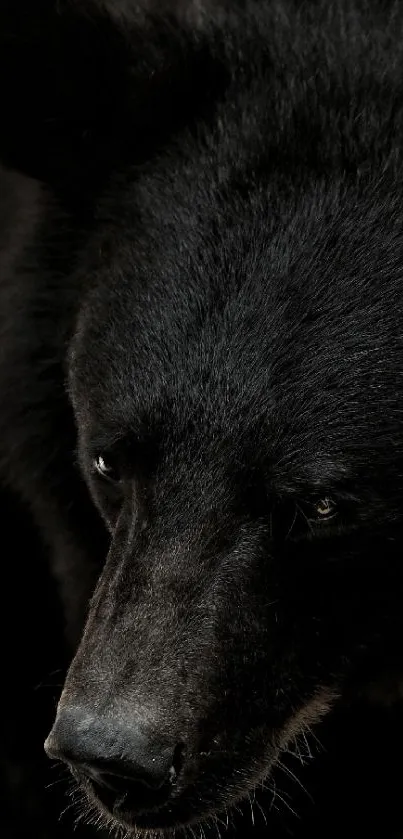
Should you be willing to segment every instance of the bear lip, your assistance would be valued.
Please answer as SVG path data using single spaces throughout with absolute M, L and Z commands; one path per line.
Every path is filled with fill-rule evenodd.
M 141 827 L 165 827 L 169 818 L 169 806 L 167 798 L 173 786 L 168 783 L 160 790 L 157 799 L 154 791 L 150 798 L 147 794 L 147 789 L 142 785 L 140 789 L 134 791 L 129 786 L 126 791 L 118 792 L 108 785 L 99 783 L 92 779 L 77 777 L 80 782 L 101 807 L 107 810 L 109 816 L 115 818 L 118 822 Z M 130 807 L 130 799 L 133 803 L 133 808 Z M 168 820 L 163 817 L 168 815 Z M 141 807 L 138 806 L 141 799 Z

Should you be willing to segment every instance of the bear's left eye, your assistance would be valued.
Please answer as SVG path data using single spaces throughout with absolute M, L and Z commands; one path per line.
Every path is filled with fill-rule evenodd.
M 326 496 L 317 500 L 314 505 L 314 513 L 316 521 L 323 521 L 328 520 L 334 518 L 337 513 L 337 505 L 330 497 Z
M 112 462 L 102 455 L 98 455 L 93 461 L 93 467 L 96 472 L 104 479 L 117 484 L 120 480 L 120 476 L 118 470 Z

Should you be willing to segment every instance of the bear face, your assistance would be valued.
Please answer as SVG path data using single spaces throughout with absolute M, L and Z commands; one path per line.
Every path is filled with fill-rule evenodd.
M 390 386 L 399 345 L 397 284 L 381 287 L 376 266 L 383 264 L 382 241 L 367 238 L 374 219 L 371 197 L 336 186 L 292 200 L 275 232 L 261 223 L 277 207 L 255 194 L 227 206 L 223 220 L 211 203 L 195 225 L 191 207 L 198 204 L 198 176 L 188 171 L 174 173 L 183 204 L 175 203 L 173 224 L 167 224 L 170 190 L 160 189 L 169 176 L 126 185 L 118 201 L 133 213 L 130 237 L 99 245 L 108 262 L 85 268 L 94 279 L 80 312 L 69 355 L 69 390 L 76 417 L 81 468 L 111 535 L 111 547 L 94 596 L 84 637 L 69 671 L 49 749 L 56 756 L 59 748 L 81 764 L 96 764 L 101 773 L 77 772 L 89 792 L 124 825 L 160 829 L 201 820 L 232 805 L 265 778 L 285 747 L 327 712 L 366 657 L 378 649 L 379 635 L 395 638 L 398 620 L 390 590 L 400 590 L 400 479 L 396 449 L 388 454 L 382 417 L 388 404 L 388 426 L 398 422 L 398 404 Z M 143 751 L 162 762 L 166 783 L 151 795 L 110 780 L 111 774 L 136 775 L 147 762 Z M 381 211 L 385 248 L 394 234 L 394 205 Z M 293 263 L 280 272 L 279 257 L 288 247 L 291 229 L 297 242 Z M 145 190 L 152 195 L 153 217 L 143 211 Z M 366 263 L 356 256 L 357 248 L 366 248 Z M 123 752 L 125 770 L 115 768 Z
M 102 27 L 92 26 L 90 13 L 82 26 L 72 4 L 63 20 L 61 3 L 56 33 L 62 42 L 61 60 L 52 40 L 52 85 L 39 110 L 25 97 L 30 119 L 39 113 L 28 155 L 8 124 L 0 136 L 2 158 L 45 180 L 61 216 L 63 260 L 67 261 L 70 228 L 85 227 L 56 294 L 54 284 L 39 271 L 30 286 L 33 315 L 46 298 L 47 327 L 64 360 L 56 385 L 66 387 L 75 419 L 80 470 L 109 533 L 110 548 L 94 594 L 81 641 L 69 671 L 47 747 L 49 754 L 67 761 L 98 813 L 131 831 L 164 830 L 197 823 L 236 804 L 266 778 L 284 750 L 359 681 L 374 657 L 387 664 L 400 638 L 402 453 L 400 375 L 402 353 L 400 112 L 397 31 L 398 12 L 379 7 L 379 18 L 358 2 L 352 11 L 330 4 L 242 4 L 207 23 L 202 15 L 178 36 L 171 26 L 151 39 L 124 17 L 102 14 Z M 58 331 L 64 299 L 70 300 L 69 317 L 59 348 Z M 12 38 L 0 54 L 0 68 L 13 56 L 19 38 Z M 46 27 L 35 27 L 36 38 L 53 31 L 52 14 Z M 33 76 L 19 88 L 43 90 Z M 56 94 L 58 119 L 46 118 Z M 90 74 L 85 70 L 88 52 L 95 56 Z M 56 416 L 70 409 L 60 397 Z M 58 469 L 51 459 L 45 479 Z M 34 353 L 27 368 L 36 372 Z M 146 62 L 142 51 L 154 44 Z M 87 531 L 81 516 L 77 530 Z

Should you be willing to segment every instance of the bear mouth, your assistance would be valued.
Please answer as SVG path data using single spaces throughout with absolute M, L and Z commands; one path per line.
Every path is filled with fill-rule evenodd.
M 186 815 L 179 813 L 177 806 L 173 817 L 172 797 L 172 787 L 169 783 L 165 784 L 157 791 L 148 789 L 144 784 L 128 784 L 126 779 L 122 779 L 120 790 L 115 777 L 109 785 L 106 775 L 101 783 L 73 770 L 73 775 L 85 793 L 91 808 L 99 808 L 108 821 L 112 820 L 118 824 L 130 829 L 163 830 L 178 824 Z
M 215 815 L 237 803 L 248 793 L 247 789 L 240 790 L 239 785 L 231 784 L 224 771 L 218 777 L 215 771 L 208 772 L 207 766 L 201 765 L 199 777 L 192 782 L 177 784 L 166 784 L 158 790 L 158 796 L 154 790 L 149 790 L 142 784 L 129 785 L 123 780 L 121 791 L 118 790 L 115 777 L 110 786 L 107 781 L 99 784 L 95 779 L 80 775 L 73 769 L 73 774 L 85 793 L 91 810 L 103 815 L 107 827 L 119 826 L 135 836 L 154 831 L 158 834 L 174 835 L 175 830 L 207 821 L 211 815 Z M 278 755 L 271 749 L 270 756 L 259 774 L 259 778 L 255 777 L 250 779 L 251 790 L 264 774 L 270 773 Z M 219 763 L 221 757 L 227 764 L 233 756 L 227 752 L 214 755 L 215 760 Z M 211 755 L 206 755 L 207 763 Z
M 169 790 L 161 788 L 157 797 L 154 791 L 151 795 L 145 786 L 140 791 L 127 788 L 119 793 L 116 789 L 116 785 L 112 788 L 105 785 L 99 784 L 93 781 L 89 781 L 89 786 L 94 796 L 109 813 L 120 821 L 133 821 L 130 815 L 135 809 L 136 813 L 136 821 L 143 818 L 148 822 L 155 816 L 160 820 L 160 812 L 164 810 L 164 804 L 167 798 Z
M 141 832 L 155 831 L 159 833 L 169 833 L 176 828 L 183 828 L 189 825 L 203 822 L 211 812 L 216 812 L 214 805 L 204 808 L 201 799 L 197 802 L 193 801 L 190 805 L 186 800 L 186 794 L 184 790 L 183 796 L 167 801 L 165 796 L 159 807 L 154 797 L 148 809 L 146 796 L 142 797 L 140 808 L 138 798 L 133 799 L 128 791 L 117 797 L 109 790 L 100 787 L 91 781 L 86 781 L 85 790 L 91 805 L 102 812 L 109 828 L 113 823 L 117 826 L 122 826 L 127 830 L 137 836 Z

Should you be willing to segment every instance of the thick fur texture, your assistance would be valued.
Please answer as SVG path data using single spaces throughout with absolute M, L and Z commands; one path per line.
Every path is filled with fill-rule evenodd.
M 399 685 L 402 577 L 403 403 L 403 160 L 403 10 L 398 2 L 244 2 L 157 7 L 127 3 L 10 2 L 0 3 L 1 152 L 4 163 L 21 174 L 2 173 L 0 292 L 0 464 L 2 479 L 26 500 L 52 552 L 54 569 L 63 593 L 69 636 L 80 641 L 62 693 L 53 738 L 64 728 L 73 738 L 77 707 L 92 708 L 89 735 L 102 740 L 100 721 L 120 720 L 121 741 L 105 745 L 105 759 L 132 762 L 131 729 L 140 724 L 152 740 L 175 752 L 175 780 L 165 798 L 141 807 L 129 788 L 119 800 L 78 770 L 87 797 L 111 823 L 132 831 L 163 830 L 201 823 L 236 806 L 267 778 L 283 752 L 340 699 L 362 692 L 389 671 Z

